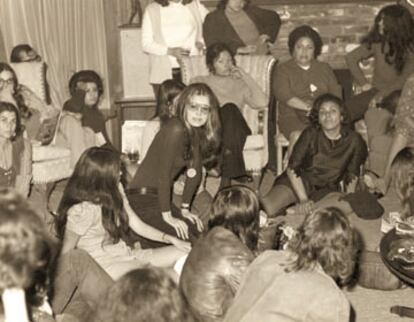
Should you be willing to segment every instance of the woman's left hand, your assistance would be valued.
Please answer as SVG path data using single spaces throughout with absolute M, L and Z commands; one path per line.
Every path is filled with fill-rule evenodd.
M 242 79 L 246 74 L 246 72 L 241 68 L 236 66 L 232 66 L 234 67 L 231 70 L 231 77 L 236 78 Z
M 198 216 L 192 213 L 187 209 L 182 209 L 181 212 L 183 217 L 187 219 L 194 224 L 196 224 L 197 228 L 197 229 L 199 232 L 203 231 L 204 227 L 202 222 Z
M 181 250 L 188 253 L 189 252 L 191 251 L 191 244 L 188 242 L 182 240 L 178 238 L 171 236 L 169 236 L 169 242 L 176 247 Z

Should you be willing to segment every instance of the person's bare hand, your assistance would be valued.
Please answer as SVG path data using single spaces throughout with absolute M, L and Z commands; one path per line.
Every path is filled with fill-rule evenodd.
M 188 231 L 188 225 L 182 220 L 175 218 L 170 214 L 163 214 L 163 217 L 164 221 L 174 228 L 178 237 L 182 239 L 188 239 L 189 236 Z
M 178 59 L 182 58 L 184 56 L 189 56 L 191 50 L 180 47 L 171 47 L 173 48 L 168 48 L 167 54 L 171 56 L 173 56 Z
M 375 108 L 379 105 L 378 104 L 382 102 L 383 98 L 382 94 L 378 93 L 371 99 L 371 100 L 369 104 L 369 108 Z
M 368 91 L 372 89 L 372 84 L 368 83 L 367 83 L 363 85 L 362 84 L 361 89 L 363 92 Z
M 182 216 L 187 219 L 191 222 L 197 226 L 197 230 L 200 232 L 202 232 L 204 228 L 203 224 L 200 218 L 196 215 L 192 213 L 187 209 L 182 209 L 181 212 L 182 212 Z

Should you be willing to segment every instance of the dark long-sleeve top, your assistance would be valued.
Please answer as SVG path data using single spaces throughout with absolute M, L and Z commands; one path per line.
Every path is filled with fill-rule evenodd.
M 307 119 L 305 111 L 295 109 L 287 105 L 287 101 L 294 97 L 296 97 L 304 101 L 312 101 L 320 95 L 327 93 L 342 97 L 341 88 L 332 69 L 328 64 L 317 60 L 313 60 L 309 69 L 303 69 L 296 63 L 294 59 L 290 60 L 278 66 L 273 73 L 273 89 L 276 99 L 280 102 L 279 122 L 284 122 L 282 121 L 294 112 L 302 119 Z M 314 89 L 313 93 L 311 87 Z
M 346 57 L 347 64 L 354 78 L 360 86 L 369 83 L 369 82 L 359 66 L 359 61 L 372 57 L 374 58 L 374 67 L 372 85 L 379 90 L 383 97 L 386 96 L 395 90 L 402 89 L 406 80 L 410 74 L 414 73 L 414 52 L 409 51 L 407 55 L 405 64 L 401 73 L 399 74 L 395 68 L 395 67 L 389 64 L 385 60 L 385 55 L 382 51 L 380 43 L 373 43 L 370 49 L 367 44 L 363 44 L 347 54 Z
M 220 42 L 224 43 L 235 53 L 239 47 L 243 47 L 246 46 L 233 27 L 225 14 L 224 9 L 216 9 L 208 14 L 205 19 L 203 25 L 203 36 L 207 47 L 215 43 Z M 274 11 L 263 9 L 253 5 L 250 5 L 243 10 L 252 21 L 256 27 L 260 35 L 265 34 L 269 36 L 272 43 L 276 40 L 281 24 L 281 20 L 278 14 Z
M 319 188 L 338 185 L 343 179 L 347 183 L 360 174 L 360 167 L 365 161 L 367 157 L 367 147 L 365 142 L 359 134 L 352 130 L 344 127 L 341 132 L 341 138 L 337 140 L 331 140 L 326 136 L 322 130 L 313 126 L 308 126 L 302 133 L 294 147 L 292 154 L 290 158 L 288 167 L 309 184 L 314 187 Z
M 193 177 L 187 176 L 183 195 L 183 203 L 190 203 L 193 196 L 201 180 L 202 167 L 199 146 L 197 136 L 194 141 L 193 151 L 191 160 L 184 160 L 186 145 L 189 139 L 184 124 L 178 118 L 172 118 L 164 125 L 156 135 L 142 163 L 139 167 L 130 185 L 130 188 L 151 187 L 157 189 L 159 204 L 162 212 L 171 211 L 171 193 L 174 180 L 185 168 L 190 169 L 195 169 L 196 173 Z

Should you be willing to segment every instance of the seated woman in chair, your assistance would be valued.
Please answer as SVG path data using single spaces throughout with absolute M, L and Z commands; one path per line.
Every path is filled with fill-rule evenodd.
M 347 191 L 354 192 L 360 172 L 360 168 L 365 162 L 367 155 L 367 146 L 360 135 L 348 127 L 347 112 L 342 100 L 331 94 L 324 94 L 317 98 L 310 113 L 309 119 L 311 124 L 303 131 L 293 149 L 289 162 L 287 170 L 276 179 L 272 189 L 261 200 L 263 208 L 270 217 L 276 215 L 283 209 L 293 203 L 299 203 L 298 208 L 300 213 L 309 213 L 313 207 L 313 203 L 318 201 L 328 207 L 325 200 L 330 200 L 330 194 L 334 195 L 341 191 L 340 185 L 343 180 Z M 349 204 L 345 201 L 340 202 L 333 198 L 332 202 L 346 212 L 350 212 Z
M 69 80 L 69 93 L 73 96 L 77 90 L 81 90 L 85 92 L 84 104 L 81 110 L 82 118 L 82 126 L 91 128 L 96 135 L 100 137 L 100 141 L 105 144 L 111 145 L 111 142 L 107 133 L 105 125 L 106 119 L 99 109 L 99 105 L 101 101 L 104 89 L 102 80 L 98 73 L 93 70 L 82 70 L 75 73 Z
M 308 115 L 312 109 L 313 101 L 320 95 L 326 93 L 330 93 L 338 97 L 342 97 L 341 87 L 338 83 L 331 67 L 326 63 L 318 61 L 317 58 L 321 53 L 323 43 L 319 34 L 311 27 L 307 25 L 303 25 L 293 30 L 289 35 L 288 42 L 289 51 L 292 56 L 290 60 L 277 66 L 274 71 L 273 76 L 273 90 L 275 97 L 279 103 L 279 116 L 278 123 L 280 131 L 290 141 L 288 155 L 290 155 L 294 145 L 300 134 L 308 125 Z
M 269 45 L 274 43 L 278 34 L 281 24 L 280 16 L 275 11 L 260 8 L 250 3 L 250 0 L 220 0 L 217 5 L 217 9 L 211 12 L 207 15 L 203 24 L 203 35 L 207 47 L 215 43 L 225 43 L 234 54 L 268 54 L 270 49 Z
M 30 89 L 23 85 L 19 84 L 16 74 L 9 64 L 4 63 L 0 63 L 0 100 L 12 103 L 18 108 L 23 126 L 24 125 L 28 138 L 39 141 L 45 144 L 50 142 L 52 140 L 54 131 L 50 131 L 51 128 L 50 123 L 56 124 L 57 116 L 59 111 L 52 106 L 48 105 L 33 93 Z
M 101 137 L 95 134 L 93 130 L 90 127 L 82 126 L 82 110 L 84 109 L 86 92 L 82 90 L 77 90 L 71 98 L 64 103 L 63 109 L 56 137 L 56 145 L 71 149 L 71 164 L 72 169 L 84 151 L 93 146 L 100 146 L 105 144 L 105 140 Z
M 211 74 L 207 76 L 199 76 L 192 79 L 191 82 L 199 82 L 207 84 L 213 91 L 219 100 L 220 106 L 219 110 L 222 124 L 222 130 L 221 181 L 221 187 L 228 186 L 233 178 L 243 182 L 247 180 L 251 181 L 246 172 L 243 156 L 243 150 L 247 136 L 252 133 L 240 110 L 246 104 L 255 109 L 262 109 L 267 107 L 268 100 L 265 94 L 253 78 L 242 69 L 236 66 L 234 56 L 229 48 L 224 43 L 217 43 L 207 47 L 206 62 Z
M 31 145 L 22 135 L 22 130 L 20 122 L 20 116 L 15 106 L 8 102 L 0 101 L 0 187 L 13 187 L 23 196 L 28 196 L 32 174 L 32 152 Z

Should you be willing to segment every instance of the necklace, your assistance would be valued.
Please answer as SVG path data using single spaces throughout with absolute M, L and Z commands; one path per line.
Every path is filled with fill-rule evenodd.
M 2 149 L 2 153 L 0 153 L 0 167 L 6 170 L 10 169 L 10 168 L 12 165 L 12 145 L 10 141 L 6 141 L 3 146 Z

